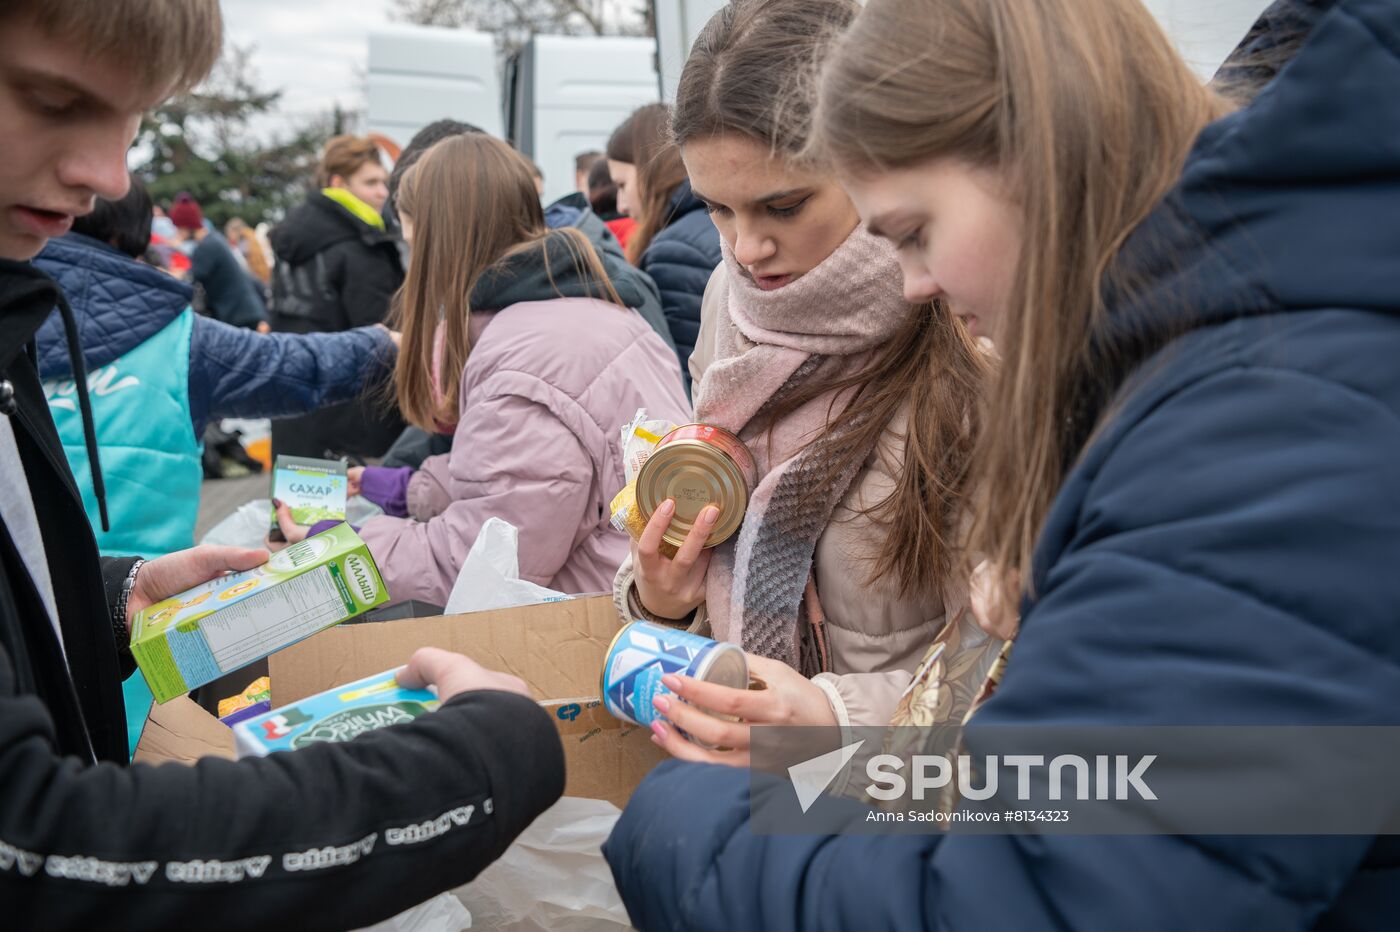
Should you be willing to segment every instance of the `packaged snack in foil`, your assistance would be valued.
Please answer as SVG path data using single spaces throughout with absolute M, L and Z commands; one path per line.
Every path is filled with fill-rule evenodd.
M 623 456 L 625 482 L 629 485 L 634 483 L 641 469 L 661 439 L 675 429 L 676 425 L 664 420 L 650 420 L 645 409 L 639 409 L 632 420 L 621 429 L 621 448 Z

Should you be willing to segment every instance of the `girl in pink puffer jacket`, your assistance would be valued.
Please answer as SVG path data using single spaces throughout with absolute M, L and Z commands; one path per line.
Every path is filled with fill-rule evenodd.
M 577 230 L 547 230 L 529 166 L 504 143 L 481 133 L 439 142 L 405 177 L 396 203 L 414 247 L 398 311 L 403 338 L 395 380 L 399 404 L 407 420 L 431 432 L 454 424 L 451 452 L 426 460 L 418 471 L 368 468 L 351 473 L 365 495 L 382 503 L 388 515 L 371 519 L 360 530 L 394 599 L 443 604 L 482 525 L 494 515 L 518 527 L 521 578 L 569 593 L 605 591 L 628 550 L 628 537 L 609 525 L 608 503 L 624 483 L 617 431 L 640 407 L 677 422 L 689 419 L 689 408 L 675 355 L 636 312 L 629 282 L 611 282 L 593 246 Z

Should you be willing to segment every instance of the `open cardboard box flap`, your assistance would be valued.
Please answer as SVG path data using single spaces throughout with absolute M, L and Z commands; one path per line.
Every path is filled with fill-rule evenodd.
M 158 764 L 172 762 L 191 764 L 202 758 L 211 756 L 233 759 L 235 755 L 234 735 L 230 729 L 187 697 L 178 697 L 168 702 L 152 706 L 149 718 L 142 732 L 134 757 L 135 763 Z
M 666 755 L 649 740 L 650 731 L 613 718 L 598 702 L 603 658 L 621 622 L 609 596 L 592 596 L 563 601 L 459 615 L 340 625 L 323 631 L 268 658 L 274 709 L 349 682 L 404 664 L 418 647 L 435 646 L 463 653 L 488 668 L 515 674 L 527 683 L 558 726 L 565 749 L 567 772 L 566 795 L 605 799 L 622 807 L 641 778 Z

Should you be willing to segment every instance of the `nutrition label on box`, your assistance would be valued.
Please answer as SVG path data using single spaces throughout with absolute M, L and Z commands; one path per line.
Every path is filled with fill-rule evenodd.
M 203 630 L 209 647 L 220 669 L 230 671 L 252 662 L 336 623 L 354 610 L 343 599 L 329 566 L 280 583 L 277 588 L 246 599 L 221 611 L 203 622 Z
M 341 523 L 322 533 L 286 547 L 260 567 L 216 578 L 142 609 L 133 619 L 130 650 L 158 702 L 165 702 L 353 616 L 390 600 L 366 545 L 349 525 Z

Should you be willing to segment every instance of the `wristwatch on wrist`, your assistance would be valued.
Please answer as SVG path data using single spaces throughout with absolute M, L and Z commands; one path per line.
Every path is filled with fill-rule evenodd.
M 133 563 L 122 585 L 122 589 L 113 614 L 112 621 L 114 635 L 118 649 L 124 650 L 129 647 L 130 639 L 130 632 L 126 617 L 131 594 L 134 588 L 138 572 L 146 561 L 138 558 Z

